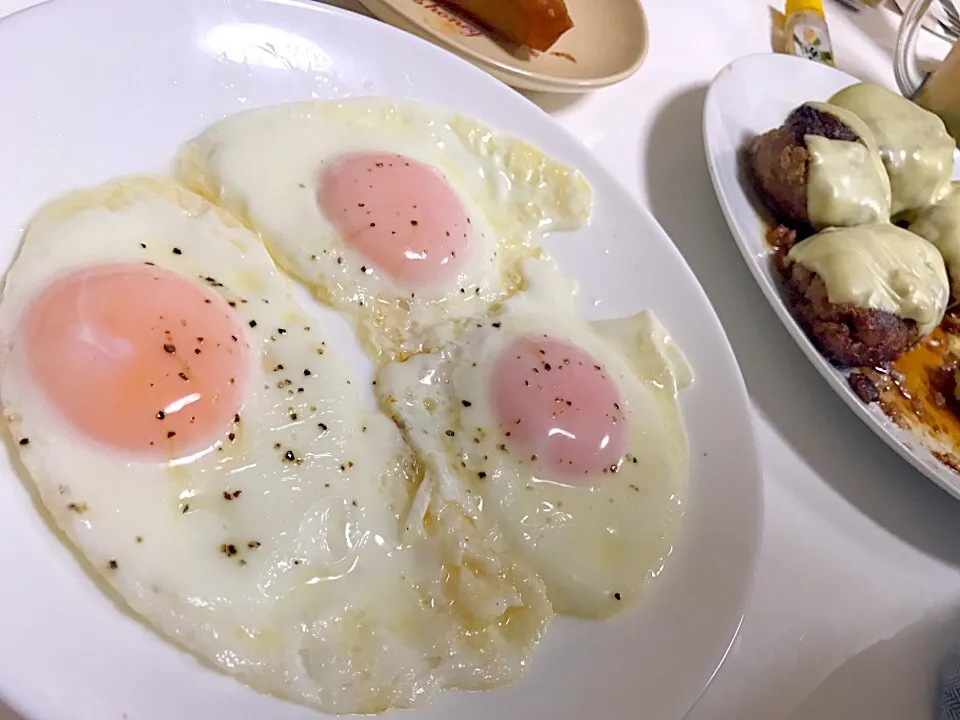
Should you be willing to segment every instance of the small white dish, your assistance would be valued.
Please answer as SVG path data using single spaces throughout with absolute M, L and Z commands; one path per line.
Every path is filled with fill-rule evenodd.
M 595 190 L 595 215 L 590 228 L 550 239 L 549 249 L 582 286 L 580 308 L 590 318 L 613 317 L 652 307 L 684 349 L 697 373 L 696 385 L 681 397 L 692 449 L 689 503 L 676 551 L 649 595 L 635 608 L 605 623 L 556 619 L 523 680 L 511 688 L 483 693 L 448 692 L 424 709 L 390 716 L 410 720 L 521 718 L 525 720 L 573 720 L 593 716 L 679 720 L 700 695 L 728 651 L 746 609 L 759 551 L 763 501 L 760 470 L 744 385 L 720 323 L 698 283 L 665 233 L 583 146 L 534 105 L 479 70 L 431 44 L 366 17 L 296 0 L 57 0 L 0 21 L 0 84 L 5 105 L 18 110 L 0 115 L 0 169 L 7 181 L 0 197 L 0 267 L 6 267 L 17 251 L 21 230 L 33 211 L 54 194 L 126 173 L 167 169 L 177 145 L 221 117 L 251 107 L 298 99 L 378 94 L 445 105 L 526 138 L 583 172 Z M 0 578 L 0 694 L 31 720 L 206 720 L 210 718 L 291 720 L 323 717 L 309 710 L 258 694 L 169 645 L 104 595 L 48 525 L 7 457 L 0 459 Z M 368 365 L 348 334 L 330 332 L 329 340 L 361 370 Z
M 960 499 L 960 477 L 933 456 L 912 434 L 897 427 L 876 404 L 865 405 L 850 388 L 846 375 L 823 358 L 795 320 L 781 296 L 771 264 L 765 221 L 758 211 L 751 191 L 741 176 L 739 159 L 741 150 L 747 140 L 782 124 L 790 111 L 804 102 L 814 100 L 824 101 L 841 89 L 860 81 L 853 76 L 825 65 L 786 55 L 766 54 L 741 58 L 721 69 L 706 95 L 703 122 L 705 149 L 709 170 L 719 202 L 740 252 L 764 295 L 779 318 L 809 360 L 831 387 L 863 422 L 900 455 L 929 478 Z
M 473 63 L 513 87 L 545 92 L 578 93 L 607 86 L 625 80 L 640 67 L 646 55 L 649 41 L 647 22 L 640 0 L 564 0 L 575 26 L 565 33 L 548 52 L 532 53 L 522 48 L 510 47 L 476 25 L 433 0 L 359 0 L 368 10 L 382 20 L 437 44 Z

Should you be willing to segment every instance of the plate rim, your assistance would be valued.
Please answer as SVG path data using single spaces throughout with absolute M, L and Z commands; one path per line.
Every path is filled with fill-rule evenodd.
M 742 466 L 752 470 L 744 481 L 750 491 L 749 500 L 751 506 L 749 536 L 741 538 L 750 544 L 745 548 L 738 548 L 746 569 L 743 576 L 744 581 L 736 594 L 740 596 L 735 624 L 729 628 L 725 622 L 723 634 L 729 638 L 722 651 L 713 662 L 713 668 L 699 692 L 688 699 L 690 707 L 696 704 L 726 659 L 737 637 L 754 590 L 762 543 L 764 511 L 763 474 L 756 431 L 752 421 L 752 406 L 740 368 L 728 338 L 710 301 L 696 277 L 665 231 L 646 206 L 630 193 L 623 182 L 602 164 L 577 137 L 533 103 L 521 96 L 519 100 L 537 114 L 542 122 L 550 123 L 552 133 L 564 136 L 564 140 L 592 162 L 591 169 L 601 173 L 609 184 L 615 185 L 636 211 L 644 216 L 651 226 L 657 229 L 677 263 L 678 270 L 684 272 L 701 294 L 703 303 L 710 313 L 711 333 L 718 348 L 725 352 L 730 371 L 731 391 L 737 400 L 737 411 L 742 415 L 743 423 L 739 433 L 742 437 L 741 451 L 749 454 Z M 294 6 L 302 10 L 339 17 L 361 25 L 374 22 L 384 32 L 395 33 L 397 37 L 409 34 L 348 10 L 314 3 L 307 0 L 268 0 L 268 4 L 280 6 Z M 457 61 L 462 63 L 461 72 L 472 72 L 478 81 L 494 83 L 482 70 L 462 60 Z M 71 5 L 63 0 L 58 3 L 49 0 L 13 14 L 28 13 L 35 8 L 51 5 Z M 21 706 L 12 694 L 7 694 L 8 701 L 15 707 L 30 710 L 25 706 Z M 411 42 L 431 43 L 418 38 Z M 506 91 L 503 87 L 495 92 Z
M 639 14 L 641 31 L 640 50 L 629 67 L 615 73 L 587 78 L 564 78 L 525 69 L 519 65 L 495 60 L 463 44 L 453 37 L 442 34 L 397 7 L 397 0 L 357 0 L 363 7 L 382 21 L 405 30 L 395 20 L 401 18 L 403 24 L 410 27 L 409 31 L 461 57 L 508 82 L 518 82 L 531 89 L 542 89 L 549 87 L 552 92 L 577 92 L 606 87 L 622 81 L 636 73 L 646 60 L 650 43 L 649 22 L 641 0 L 631 0 L 636 4 Z
M 781 62 L 809 70 L 810 61 L 787 55 L 767 53 L 756 53 L 738 58 L 722 67 L 711 82 L 705 96 L 702 124 L 706 160 L 714 191 L 733 239 L 756 284 L 781 323 L 810 363 L 859 420 L 901 457 L 929 480 L 955 498 L 960 499 L 960 476 L 948 469 L 906 431 L 898 427 L 878 409 L 866 406 L 849 385 L 846 375 L 834 367 L 823 357 L 800 327 L 783 300 L 764 261 L 759 260 L 733 214 L 732 204 L 727 195 L 727 188 L 721 176 L 712 139 L 714 135 L 709 122 L 711 114 L 719 102 L 716 98 L 718 84 L 728 73 L 743 72 L 740 67 Z M 837 68 L 814 64 L 819 70 L 837 73 L 839 79 L 849 80 L 849 85 L 863 81 Z M 758 229 L 764 220 L 758 211 L 756 216 Z M 737 182 L 738 191 L 748 195 Z M 748 202 L 756 210 L 754 202 Z

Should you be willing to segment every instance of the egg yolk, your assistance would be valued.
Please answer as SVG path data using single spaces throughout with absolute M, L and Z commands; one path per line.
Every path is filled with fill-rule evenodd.
M 615 384 L 601 364 L 579 347 L 543 335 L 518 337 L 496 358 L 493 370 L 492 399 L 497 420 L 510 452 L 528 455 L 542 479 L 560 481 L 583 482 L 617 465 L 627 450 L 627 431 L 622 402 Z
M 219 297 L 181 276 L 153 266 L 124 264 L 86 268 L 55 281 L 32 302 L 23 319 L 25 350 L 31 376 L 55 406 L 79 432 L 112 448 L 170 458 L 205 449 L 221 438 L 240 408 L 240 393 L 246 365 L 246 345 L 230 307 Z
M 403 287 L 412 288 L 440 285 L 452 281 L 467 258 L 472 236 L 469 219 L 459 197 L 439 172 L 431 167 L 401 155 L 386 153 L 358 153 L 342 157 L 321 171 L 317 188 L 317 203 L 322 213 L 331 221 L 348 245 Z

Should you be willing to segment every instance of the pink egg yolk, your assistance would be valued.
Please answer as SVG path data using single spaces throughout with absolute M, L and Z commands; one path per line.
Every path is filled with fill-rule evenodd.
M 579 347 L 542 335 L 527 335 L 514 340 L 495 361 L 492 388 L 494 410 L 509 451 L 530 456 L 541 479 L 561 481 L 584 482 L 618 464 L 627 449 L 627 430 L 622 403 L 616 386 L 600 363 Z
M 165 457 L 179 456 L 208 447 L 223 436 L 239 410 L 241 387 L 246 373 L 247 349 L 233 313 L 222 299 L 181 276 L 152 266 L 124 264 L 86 268 L 55 281 L 32 302 L 23 320 L 26 357 L 32 377 L 66 419 L 81 433 L 111 448 Z
M 431 167 L 400 155 L 385 153 L 359 153 L 345 156 L 321 171 L 317 191 L 317 205 L 339 232 L 347 244 L 399 284 L 407 288 L 428 287 L 452 281 L 468 257 L 471 241 L 470 221 L 458 196 L 439 172 Z

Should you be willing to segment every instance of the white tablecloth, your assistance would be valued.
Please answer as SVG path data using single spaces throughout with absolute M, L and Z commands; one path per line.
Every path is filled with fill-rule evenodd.
M 960 644 L 960 504 L 932 485 L 871 434 L 830 391 L 795 346 L 764 301 L 735 248 L 712 191 L 702 150 L 701 113 L 706 85 L 723 65 L 741 55 L 770 51 L 768 4 L 757 0 L 645 0 L 651 28 L 651 50 L 639 73 L 617 86 L 581 97 L 530 96 L 585 142 L 640 201 L 648 206 L 676 243 L 711 298 L 734 346 L 751 396 L 763 461 L 766 507 L 764 544 L 753 601 L 731 654 L 688 720 L 922 720 L 929 716 L 937 662 L 947 643 Z M 891 57 L 899 15 L 891 9 L 853 13 L 829 3 L 827 13 L 839 67 L 855 75 L 893 87 Z M 926 36 L 920 46 L 930 56 L 943 56 L 946 45 Z M 38 0 L 0 0 L 1 17 Z M 337 0 L 336 4 L 356 9 L 353 0 Z M 0 720 L 15 717 L 0 706 Z

